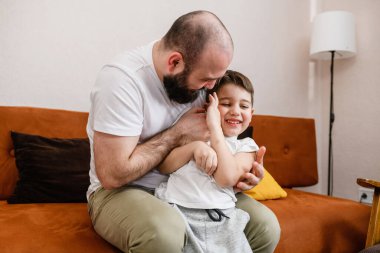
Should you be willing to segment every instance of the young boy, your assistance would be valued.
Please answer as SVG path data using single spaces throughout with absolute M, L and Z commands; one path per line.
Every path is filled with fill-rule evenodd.
M 237 140 L 237 136 L 245 130 L 250 124 L 253 112 L 253 88 L 250 80 L 239 72 L 228 70 L 224 76 L 220 79 L 208 95 L 209 103 L 207 109 L 206 121 L 211 134 L 210 143 L 195 141 L 174 149 L 160 165 L 160 173 L 171 173 L 167 183 L 162 183 L 156 190 L 156 196 L 171 204 L 180 211 L 186 221 L 187 242 L 183 252 L 252 252 L 243 230 L 249 220 L 249 214 L 235 207 L 236 198 L 233 188 L 242 176 L 251 169 L 254 157 L 259 148 L 251 138 L 246 138 L 242 140 Z

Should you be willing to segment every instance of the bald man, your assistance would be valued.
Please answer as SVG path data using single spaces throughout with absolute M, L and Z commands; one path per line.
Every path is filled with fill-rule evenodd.
M 233 43 L 229 33 L 221 21 L 212 13 L 205 11 L 195 11 L 179 17 L 162 39 L 120 55 L 101 69 L 91 94 L 91 107 L 87 127 L 91 147 L 90 184 L 87 194 L 89 211 L 94 228 L 98 234 L 124 252 L 181 252 L 186 242 L 185 224 L 179 213 L 169 205 L 154 197 L 154 189 L 162 182 L 167 181 L 167 175 L 160 174 L 156 168 L 172 149 L 195 140 L 207 141 L 210 134 L 206 124 L 204 111 L 205 89 L 212 89 L 219 77 L 223 76 L 231 62 L 233 55 Z M 275 215 L 265 206 L 241 193 L 237 193 L 237 207 L 249 213 L 250 221 L 244 230 L 253 252 L 273 252 L 279 240 L 280 228 Z M 262 152 L 257 161 L 252 165 L 252 169 L 236 187 L 238 191 L 250 189 L 262 179 L 263 175 L 262 163 L 264 152 Z

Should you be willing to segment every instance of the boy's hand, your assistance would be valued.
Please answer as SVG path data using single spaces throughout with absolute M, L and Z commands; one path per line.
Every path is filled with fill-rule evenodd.
M 210 146 L 203 142 L 198 142 L 199 144 L 194 151 L 194 159 L 198 168 L 199 168 L 203 169 L 206 174 L 211 175 L 214 173 L 217 167 L 217 155 L 216 153 Z
M 215 92 L 211 95 L 210 93 L 209 96 L 209 103 L 207 109 L 207 115 L 206 119 L 207 125 L 210 130 L 218 128 L 221 128 L 221 124 L 220 113 L 218 109 L 219 101 L 216 93 Z
M 255 186 L 262 180 L 264 176 L 264 172 L 263 161 L 266 150 L 267 149 L 263 146 L 262 146 L 257 153 L 256 160 L 255 162 L 254 160 L 253 166 L 250 172 L 248 172 L 243 175 L 244 179 L 237 184 L 234 188 L 235 192 L 239 192 L 249 190 Z

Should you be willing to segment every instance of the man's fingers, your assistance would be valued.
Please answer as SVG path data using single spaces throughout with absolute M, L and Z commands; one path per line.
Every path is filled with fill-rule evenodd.
M 253 162 L 251 171 L 243 175 L 244 179 L 239 182 L 234 189 L 236 192 L 241 191 L 245 191 L 250 189 L 257 185 L 261 180 L 264 176 L 264 172 L 263 161 L 266 150 L 267 149 L 263 146 L 257 151 L 256 161 Z
M 211 104 L 215 102 L 215 98 L 210 94 L 209 95 L 209 104 Z
M 237 189 L 240 191 L 246 191 L 251 189 L 253 187 L 247 184 L 242 182 L 239 182 L 237 185 Z
M 265 146 L 261 146 L 257 153 L 256 161 L 261 164 L 263 164 L 263 162 L 264 156 L 266 152 L 266 148 Z
M 219 104 L 219 102 L 216 92 L 212 92 L 214 93 L 212 95 L 217 104 Z
M 262 178 L 258 176 L 251 173 L 246 173 L 244 174 L 245 180 L 242 181 L 243 183 L 250 184 L 250 187 L 248 188 L 252 188 L 252 186 L 256 186 L 260 181 L 261 179 Z
M 252 174 L 260 180 L 264 177 L 264 170 L 263 166 L 259 163 L 257 162 L 255 162 L 253 163 Z
M 245 180 L 239 182 L 237 185 L 238 188 L 244 191 L 249 190 L 255 186 L 259 183 L 261 179 L 260 178 L 256 176 L 251 173 L 245 173 L 244 176 Z
M 200 107 L 196 107 L 191 109 L 188 111 L 193 111 L 195 113 L 205 113 L 206 109 L 205 111 L 205 108 Z

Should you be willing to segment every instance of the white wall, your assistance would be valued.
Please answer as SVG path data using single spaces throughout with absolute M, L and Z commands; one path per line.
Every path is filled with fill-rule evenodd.
M 315 12 L 317 8 L 323 8 L 326 1 L 320 0 L 287 0 L 283 1 L 271 0 L 237 0 L 233 1 L 225 0 L 167 0 L 163 1 L 147 0 L 136 1 L 116 0 L 105 1 L 97 0 L 0 0 L 0 105 L 19 105 L 89 111 L 89 94 L 97 74 L 102 65 L 118 53 L 161 37 L 177 17 L 192 10 L 205 9 L 216 13 L 228 28 L 234 40 L 235 46 L 235 55 L 231 68 L 241 71 L 253 80 L 255 87 L 255 113 L 316 118 L 320 183 L 307 189 L 316 192 L 326 192 L 325 187 L 327 160 L 327 121 L 328 109 L 326 105 L 328 74 L 325 70 L 326 63 L 310 63 L 308 54 L 310 30 L 310 13 Z M 360 131 L 358 125 L 363 117 L 357 119 L 351 128 L 339 115 L 346 114 L 347 119 L 352 119 L 350 113 L 356 116 L 366 114 L 365 121 L 371 123 L 366 127 L 372 129 L 371 136 L 376 136 L 375 127 L 378 123 L 373 119 L 369 120 L 375 109 L 370 106 L 376 99 L 372 90 L 376 85 L 375 73 L 371 73 L 370 86 L 358 92 L 354 83 L 362 83 L 367 76 L 361 73 L 366 73 L 364 59 L 360 69 L 356 62 L 360 59 L 358 55 L 353 65 L 348 61 L 337 68 L 337 101 L 336 112 L 337 116 L 336 129 L 343 125 L 346 130 L 339 131 L 343 136 L 338 138 L 343 140 L 348 136 L 354 135 L 353 143 L 357 144 L 370 130 Z M 334 150 L 336 169 L 344 168 L 354 174 L 362 167 L 355 163 L 355 168 L 344 163 L 344 156 L 339 149 Z M 372 138 L 364 153 L 369 168 L 377 163 L 375 150 L 379 151 L 375 144 L 376 139 Z M 362 31 L 365 36 L 371 36 L 371 28 L 363 29 L 374 20 L 366 18 L 365 13 L 360 13 L 362 20 Z M 374 9 L 379 7 L 379 1 L 362 0 L 363 12 L 368 6 L 372 7 L 371 18 L 375 18 Z M 361 106 L 359 99 L 365 101 L 367 107 L 355 112 L 348 110 L 346 104 L 353 106 L 352 101 Z M 346 86 L 346 81 L 351 81 L 352 90 L 342 88 L 347 92 L 339 92 L 339 81 Z M 337 192 L 337 194 L 349 198 L 357 198 L 352 189 L 345 193 Z M 351 178 L 345 178 L 335 183 L 347 187 Z M 338 74 L 340 68 L 345 68 L 351 75 Z M 352 0 L 353 9 L 361 5 Z M 356 147 L 350 157 L 358 156 Z M 334 1 L 338 5 L 345 5 L 345 1 Z M 366 42 L 375 47 L 375 41 Z M 334 145 L 340 145 L 338 139 Z
M 1 51 L 0 66 L 1 88 L 0 103 L 8 105 L 24 105 L 82 110 L 89 110 L 89 93 L 100 67 L 116 54 L 120 52 L 161 37 L 178 16 L 192 10 L 205 9 L 213 11 L 221 18 L 232 34 L 236 47 L 236 53 L 232 67 L 240 70 L 250 76 L 255 82 L 257 91 L 256 104 L 258 113 L 271 113 L 306 116 L 308 111 L 304 106 L 307 102 L 307 88 L 305 84 L 307 76 L 308 24 L 308 1 L 248 1 L 240 0 L 232 2 L 227 0 L 221 1 L 205 0 L 191 1 L 163 1 L 145 0 L 141 1 L 61 0 L 52 1 L 32 0 L 1 0 L 0 5 L 0 41 Z
M 380 43 L 380 1 L 374 0 L 359 1 L 355 0 L 320 0 L 321 11 L 338 10 L 344 10 L 353 13 L 356 19 L 357 41 L 357 55 L 353 58 L 335 61 L 334 68 L 334 95 L 335 121 L 332 134 L 333 139 L 334 175 L 334 196 L 358 200 L 358 186 L 355 181 L 359 177 L 370 178 L 380 181 L 380 101 Z M 321 97 L 322 101 L 323 137 L 320 142 L 324 150 L 322 154 L 323 168 L 327 168 L 328 154 L 328 126 L 330 83 L 330 61 L 322 61 L 317 63 L 318 75 L 315 82 L 323 88 Z

